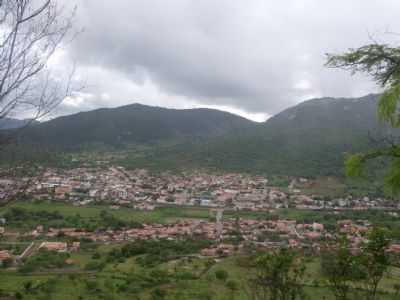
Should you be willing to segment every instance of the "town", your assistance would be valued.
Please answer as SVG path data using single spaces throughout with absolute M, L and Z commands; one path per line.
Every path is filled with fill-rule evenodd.
M 229 173 L 218 175 L 201 172 L 184 173 L 179 175 L 168 173 L 152 174 L 148 171 L 143 169 L 129 170 L 119 166 L 111 167 L 63 169 L 42 168 L 35 176 L 19 178 L 3 176 L 0 180 L 0 202 L 6 203 L 22 193 L 26 199 L 43 199 L 61 202 L 68 202 L 79 206 L 92 205 L 98 203 L 108 203 L 113 210 L 122 207 L 129 207 L 139 210 L 152 210 L 156 207 L 168 205 L 183 206 L 217 207 L 229 210 L 240 210 L 265 211 L 282 208 L 291 208 L 313 210 L 336 210 L 351 209 L 355 210 L 372 209 L 382 209 L 395 210 L 400 208 L 399 202 L 383 198 L 355 197 L 349 196 L 331 199 L 323 199 L 318 195 L 306 195 L 297 187 L 297 183 L 305 183 L 309 180 L 305 178 L 293 178 L 285 188 L 270 185 L 266 177 L 241 174 Z
M 218 175 L 199 172 L 175 175 L 169 173 L 153 174 L 146 170 L 127 170 L 122 167 L 82 168 L 68 170 L 43 168 L 37 175 L 20 179 L 9 177 L 0 180 L 2 204 L 8 204 L 14 198 L 22 194 L 27 201 L 49 201 L 54 204 L 61 203 L 77 207 L 91 207 L 96 206 L 107 207 L 109 211 L 125 210 L 140 211 L 152 211 L 161 207 L 179 207 L 183 210 L 192 207 L 198 207 L 209 211 L 208 218 L 182 218 L 166 223 L 147 223 L 123 224 L 116 227 L 90 229 L 78 227 L 53 227 L 39 223 L 33 228 L 27 231 L 10 230 L 7 226 L 13 219 L 1 218 L 0 237 L 9 242 L 24 240 L 32 242 L 19 254 L 6 250 L 0 251 L 0 261 L 11 260 L 16 264 L 41 249 L 53 250 L 61 252 L 74 252 L 79 251 L 81 240 L 104 244 L 124 243 L 140 240 L 175 240 L 190 237 L 199 237 L 213 242 L 212 246 L 201 250 L 201 255 L 210 256 L 230 255 L 249 245 L 266 249 L 287 247 L 304 250 L 317 255 L 324 243 L 337 237 L 337 232 L 317 222 L 300 222 L 290 219 L 271 218 L 251 219 L 239 216 L 224 217 L 224 212 L 265 212 L 270 214 L 279 209 L 291 208 L 296 210 L 325 211 L 336 214 L 346 210 L 362 211 L 369 209 L 381 210 L 393 217 L 398 217 L 399 204 L 382 198 L 376 199 L 363 198 L 357 199 L 350 197 L 328 200 L 313 196 L 303 194 L 297 183 L 306 183 L 309 179 L 302 178 L 292 179 L 286 189 L 270 186 L 267 177 L 238 174 L 226 174 Z M 337 219 L 336 230 L 346 235 L 355 251 L 366 240 L 366 235 L 372 224 L 367 220 Z M 390 251 L 400 253 L 400 245 L 395 242 L 390 246 Z

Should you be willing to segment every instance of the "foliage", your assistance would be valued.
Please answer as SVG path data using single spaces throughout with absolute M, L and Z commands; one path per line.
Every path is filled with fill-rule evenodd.
M 34 211 L 19 207 L 11 207 L 5 212 L 3 216 L 11 226 L 20 227 L 24 227 L 30 224 L 28 223 L 41 224 L 57 223 L 61 220 L 63 220 L 63 216 L 57 211 L 48 211 L 42 210 L 38 211 Z
M 99 217 L 87 219 L 83 218 L 78 214 L 66 216 L 59 210 L 46 210 L 44 209 L 34 210 L 21 207 L 10 207 L 4 214 L 3 216 L 7 221 L 9 225 L 20 228 L 26 228 L 26 229 L 34 227 L 40 224 L 46 227 L 53 227 L 57 228 L 66 227 L 73 227 L 92 230 L 95 229 L 104 228 L 119 229 L 124 227 L 135 228 L 139 228 L 142 226 L 140 222 L 122 220 L 116 217 L 110 212 L 102 209 L 98 214 Z
M 373 43 L 368 45 L 363 46 L 357 49 L 349 49 L 349 51 L 341 55 L 337 55 L 327 54 L 327 65 L 331 67 L 349 69 L 353 74 L 360 72 L 370 74 L 377 83 L 383 86 L 387 85 L 392 86 L 397 86 L 400 75 L 399 67 L 400 59 L 400 48 L 393 48 L 384 44 Z
M 305 272 L 304 260 L 291 250 L 284 248 L 278 250 L 261 254 L 256 260 L 256 268 L 255 276 L 250 279 L 248 284 L 250 297 L 255 300 L 268 300 L 305 299 L 306 297 L 303 287 L 302 279 L 303 279 Z
M 187 239 L 171 240 L 166 239 L 154 240 L 145 240 L 133 242 L 123 246 L 121 249 L 115 249 L 108 253 L 108 261 L 116 261 L 127 258 L 137 256 L 137 261 L 140 265 L 150 267 L 179 257 L 185 255 L 196 253 L 202 249 L 210 246 L 211 242 L 203 239 L 185 238 Z
M 351 251 L 349 242 L 346 236 L 342 236 L 337 244 L 333 245 L 328 245 L 321 256 L 321 267 L 323 275 L 327 278 L 328 284 L 334 295 L 336 300 L 348 300 L 352 299 L 351 293 L 354 282 L 359 279 L 359 268 L 358 261 Z
M 387 250 L 390 242 L 388 230 L 386 229 L 378 227 L 374 227 L 368 234 L 368 240 L 363 247 L 359 257 L 361 274 L 365 277 L 363 279 L 366 291 L 366 299 L 371 300 L 377 299 L 377 289 L 390 264 L 389 256 Z
M 356 287 L 364 293 L 364 299 L 373 300 L 378 299 L 378 287 L 390 265 L 390 258 L 387 251 L 390 241 L 389 230 L 374 226 L 369 232 L 367 241 L 358 249 L 354 248 L 346 237 L 342 236 L 337 243 L 327 246 L 321 257 L 321 265 L 322 273 L 327 280 L 329 286 L 337 300 L 349 300 L 353 299 L 357 296 Z M 357 250 L 355 253 L 351 250 Z
M 151 293 L 151 300 L 161 300 L 165 299 L 166 295 L 166 291 L 165 290 L 160 288 L 158 288 L 154 289 Z
M 102 227 L 113 229 L 120 229 L 124 227 L 135 228 L 141 228 L 143 227 L 141 223 L 133 221 L 127 222 L 117 218 L 113 214 L 106 210 L 102 210 L 100 213 L 100 218 L 99 225 Z
M 13 263 L 13 259 L 11 258 L 7 258 L 5 259 L 0 263 L 0 267 L 4 268 L 8 268 L 11 267 Z
M 102 270 L 105 266 L 105 262 L 99 261 L 89 261 L 85 266 L 85 270 L 93 271 L 97 271 Z
M 389 122 L 391 126 L 396 128 L 400 127 L 400 115 L 398 110 L 400 98 L 400 48 L 394 48 L 387 45 L 375 43 L 363 46 L 357 49 L 351 49 L 346 53 L 339 55 L 328 55 L 327 60 L 327 66 L 349 70 L 353 73 L 361 72 L 370 75 L 376 83 L 386 88 L 378 103 L 378 113 L 381 120 L 385 122 Z M 346 163 L 347 174 L 351 176 L 359 176 L 362 174 L 363 166 L 370 160 L 383 156 L 388 157 L 392 160 L 391 169 L 385 179 L 385 183 L 389 191 L 394 194 L 400 193 L 400 146 L 394 142 L 390 142 L 388 146 L 382 148 L 375 151 L 359 154 L 349 158 Z
M 229 275 L 227 271 L 222 269 L 219 269 L 215 271 L 215 275 L 217 279 L 225 282 L 228 279 Z
M 41 250 L 33 256 L 28 258 L 23 265 L 19 270 L 20 272 L 25 273 L 29 273 L 39 269 L 43 269 L 62 268 L 67 266 L 66 260 L 70 257 L 68 253 L 61 253 L 53 251 Z
M 226 286 L 230 292 L 230 299 L 234 300 L 233 299 L 235 298 L 235 294 L 239 289 L 239 285 L 237 281 L 233 280 L 229 280 L 227 281 L 226 282 Z

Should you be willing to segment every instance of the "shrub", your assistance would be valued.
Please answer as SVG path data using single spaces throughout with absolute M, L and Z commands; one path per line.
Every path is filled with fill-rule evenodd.
M 227 280 L 228 276 L 229 276 L 227 271 L 220 269 L 215 271 L 215 275 L 217 279 L 225 282 Z

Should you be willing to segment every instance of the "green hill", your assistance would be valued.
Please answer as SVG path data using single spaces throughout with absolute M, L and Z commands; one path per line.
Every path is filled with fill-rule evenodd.
M 251 130 L 201 142 L 188 143 L 156 149 L 140 159 L 132 159 L 128 164 L 133 166 L 162 167 L 184 166 L 205 167 L 228 170 L 290 175 L 313 176 L 341 175 L 343 170 L 343 163 L 345 154 L 360 151 L 379 146 L 379 142 L 374 141 L 393 133 L 390 127 L 380 122 L 377 115 L 377 95 L 370 95 L 355 99 L 342 99 L 326 98 L 309 100 L 286 110 L 278 114 Z
M 152 107 L 136 104 L 110 109 L 101 109 L 58 118 L 29 128 L 19 137 L 17 146 L 12 147 L 10 153 L 15 157 L 32 157 L 31 153 L 42 152 L 72 152 L 84 150 L 88 152 L 101 149 L 109 151 L 123 151 L 128 154 L 119 162 L 131 167 L 145 167 L 157 169 L 171 169 L 196 167 L 284 175 L 315 176 L 342 175 L 345 153 L 352 153 L 379 146 L 381 138 L 394 133 L 390 127 L 380 122 L 377 115 L 377 105 L 378 95 L 369 95 L 361 98 L 326 98 L 310 100 L 285 110 L 263 123 L 256 123 L 229 113 L 208 109 L 196 109 L 180 110 Z
M 73 151 L 97 145 L 120 148 L 131 144 L 157 144 L 162 142 L 183 141 L 190 139 L 207 138 L 224 135 L 232 131 L 240 130 L 254 126 L 253 122 L 233 114 L 211 109 L 193 109 L 179 110 L 148 106 L 136 104 L 115 108 L 105 108 L 57 118 L 26 129 L 19 138 L 19 143 L 26 145 L 28 144 L 39 147 L 61 151 Z

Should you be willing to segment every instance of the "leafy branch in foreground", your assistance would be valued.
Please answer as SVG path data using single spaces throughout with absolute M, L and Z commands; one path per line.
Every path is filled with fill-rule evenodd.
M 400 90 L 400 48 L 391 47 L 385 44 L 380 44 L 375 43 L 355 49 L 349 49 L 345 54 L 337 55 L 327 54 L 327 61 L 326 66 L 334 68 L 340 68 L 351 71 L 352 74 L 359 73 L 365 73 L 371 76 L 375 82 L 385 89 L 379 100 L 378 107 L 379 118 L 384 122 L 388 122 L 393 128 L 400 128 L 400 114 L 399 110 Z M 346 175 L 355 177 L 361 176 L 367 162 L 380 157 L 388 157 L 391 161 L 391 168 L 385 179 L 386 190 L 392 194 L 396 194 L 400 193 L 400 145 L 393 142 L 390 146 L 366 153 L 362 153 L 350 156 L 346 162 Z

